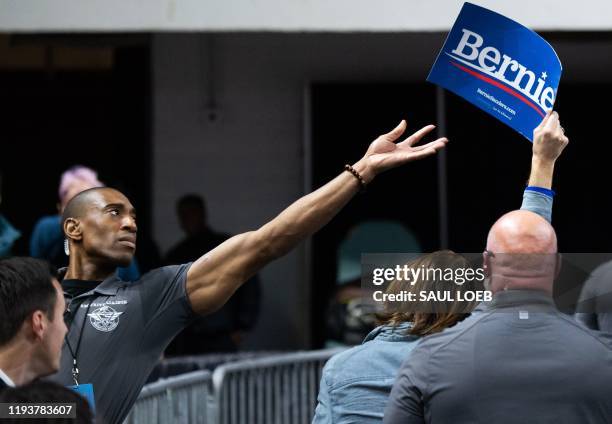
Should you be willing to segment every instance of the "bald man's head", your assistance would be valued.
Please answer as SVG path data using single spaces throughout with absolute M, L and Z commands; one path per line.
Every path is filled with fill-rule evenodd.
M 67 205 L 62 215 L 63 230 L 70 244 L 70 252 L 71 258 L 75 255 L 94 259 L 96 264 L 103 264 L 108 267 L 129 265 L 135 252 L 136 244 L 136 212 L 129 199 L 119 191 L 111 188 L 94 188 L 84 191 L 75 196 Z
M 499 218 L 492 227 L 489 232 L 487 240 L 487 250 L 497 253 L 524 253 L 526 254 L 537 253 L 553 254 L 557 252 L 557 241 L 556 234 L 552 226 L 543 218 L 539 215 L 529 211 L 521 210 L 517 210 L 508 213 Z
M 552 226 L 538 214 L 528 211 L 518 210 L 507 213 L 497 220 L 488 233 L 485 262 L 491 277 L 491 288 L 494 292 L 505 289 L 531 289 L 552 292 L 552 284 L 558 268 L 557 241 L 556 234 Z

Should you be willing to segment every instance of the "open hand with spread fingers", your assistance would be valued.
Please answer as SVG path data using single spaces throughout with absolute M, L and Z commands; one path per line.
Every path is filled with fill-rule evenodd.
M 365 155 L 355 166 L 355 167 L 363 171 L 361 173 L 366 183 L 370 181 L 378 174 L 384 171 L 404 164 L 408 162 L 421 159 L 434 154 L 445 146 L 448 141 L 445 137 L 443 137 L 423 145 L 415 146 L 426 135 L 436 128 L 434 125 L 429 125 L 422 128 L 400 142 L 395 143 L 402 135 L 406 128 L 406 121 L 402 120 L 398 126 L 391 131 L 380 136 L 371 143 Z

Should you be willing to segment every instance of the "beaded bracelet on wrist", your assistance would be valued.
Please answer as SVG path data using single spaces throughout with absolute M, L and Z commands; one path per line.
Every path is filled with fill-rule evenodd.
M 346 164 L 344 168 L 344 169 L 352 174 L 358 181 L 359 182 L 361 191 L 365 191 L 366 187 L 366 183 L 362 176 L 360 175 L 358 171 L 354 169 L 351 165 L 347 164 Z

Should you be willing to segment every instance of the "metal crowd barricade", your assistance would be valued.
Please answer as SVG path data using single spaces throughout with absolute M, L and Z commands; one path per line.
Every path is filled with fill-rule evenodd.
M 328 349 L 324 350 L 277 355 L 267 358 L 240 361 L 223 365 L 215 369 L 212 377 L 215 399 L 214 403 L 216 420 L 216 424 L 306 424 L 311 422 L 316 404 L 322 369 L 327 359 L 343 349 Z
M 207 371 L 196 371 L 155 382 L 147 385 L 143 388 L 136 403 L 123 424 L 175 424 L 214 423 L 211 408 L 211 373 Z
M 212 353 L 199 355 L 170 357 L 159 362 L 149 377 L 148 383 L 154 382 L 161 378 L 165 378 L 190 372 L 200 370 L 208 370 L 212 372 L 216 367 L 225 363 L 270 356 L 282 353 L 278 351 L 243 351 L 245 352 L 223 353 Z

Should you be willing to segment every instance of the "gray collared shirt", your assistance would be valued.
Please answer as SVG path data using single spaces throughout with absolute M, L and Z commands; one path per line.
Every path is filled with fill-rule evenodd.
M 107 279 L 90 291 L 71 299 L 67 296 L 66 301 L 72 313 L 67 340 L 74 353 L 78 348 L 77 359 L 80 384 L 93 383 L 96 405 L 96 416 L 106 424 L 121 423 L 131 408 L 146 380 L 165 348 L 179 331 L 184 328 L 195 315 L 189 303 L 186 291 L 186 277 L 190 264 L 159 268 L 148 273 L 135 282 L 125 282 L 114 276 Z M 71 369 L 73 359 L 68 343 L 63 345 L 60 371 L 51 378 L 62 385 L 74 385 Z
M 487 309 L 438 334 L 427 337 L 412 352 L 402 366 L 385 412 L 384 423 L 392 424 L 423 423 L 609 423 L 612 419 L 612 336 L 591 331 L 556 310 L 551 297 L 544 293 L 530 290 L 508 290 L 496 294 L 492 303 Z

